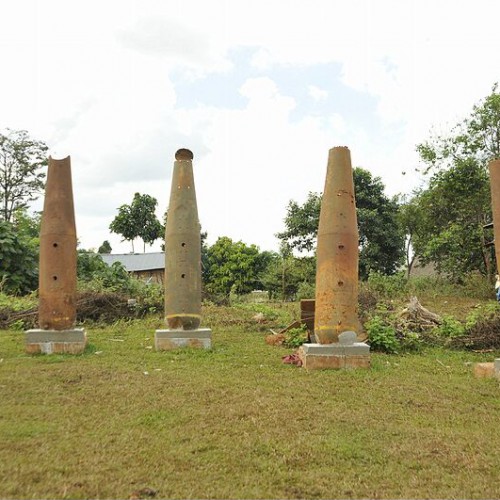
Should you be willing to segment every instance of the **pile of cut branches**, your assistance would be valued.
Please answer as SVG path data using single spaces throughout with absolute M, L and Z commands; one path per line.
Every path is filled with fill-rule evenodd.
M 120 294 L 112 292 L 78 292 L 76 305 L 77 311 L 77 323 L 85 323 L 89 322 L 100 323 L 112 323 L 120 319 L 129 319 L 142 317 L 147 313 L 142 306 L 135 304 L 130 304 L 128 298 Z M 38 325 L 38 307 L 19 311 L 6 307 L 0 308 L 0 329 L 25 329 L 36 328 Z

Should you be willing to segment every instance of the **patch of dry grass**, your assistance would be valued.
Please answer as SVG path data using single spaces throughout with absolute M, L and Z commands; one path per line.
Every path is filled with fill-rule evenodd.
M 372 355 L 372 370 L 353 372 L 324 371 L 310 372 L 281 363 L 281 356 L 291 351 L 264 344 L 265 331 L 251 327 L 251 318 L 237 309 L 206 310 L 206 323 L 213 327 L 213 350 L 153 351 L 154 330 L 162 324 L 156 320 L 117 324 L 110 328 L 88 331 L 90 346 L 83 356 L 28 356 L 23 353 L 23 332 L 0 332 L 0 479 L 0 498 L 128 498 L 133 491 L 150 486 L 163 498 L 499 498 L 500 436 L 496 429 L 500 418 L 500 388 L 497 380 L 472 378 L 469 362 L 490 360 L 491 355 L 433 350 L 405 356 Z

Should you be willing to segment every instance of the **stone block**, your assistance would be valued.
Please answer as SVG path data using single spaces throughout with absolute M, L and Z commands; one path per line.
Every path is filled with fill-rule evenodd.
M 155 350 L 171 350 L 185 347 L 202 348 L 207 349 L 211 348 L 211 329 L 205 328 L 199 328 L 201 329 L 189 330 L 174 329 L 156 330 L 155 335 Z
M 357 342 L 352 344 L 342 344 L 338 343 L 328 344 L 303 344 L 299 349 L 298 354 L 302 362 L 303 367 L 310 370 L 319 369 L 344 369 L 369 368 L 370 364 L 369 345 Z
M 474 363 L 473 368 L 473 373 L 476 378 L 490 378 L 495 377 L 500 380 L 500 359 L 497 359 L 493 362 Z
M 86 333 L 84 329 L 58 330 L 53 330 L 33 329 L 25 332 L 25 351 L 29 354 L 80 354 L 84 352 L 87 341 Z

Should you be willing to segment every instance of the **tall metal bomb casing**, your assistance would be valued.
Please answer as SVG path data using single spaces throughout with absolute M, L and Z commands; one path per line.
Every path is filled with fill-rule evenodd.
M 329 151 L 326 180 L 322 199 L 317 240 L 316 300 L 315 313 L 315 336 L 318 344 L 329 344 L 338 342 L 339 335 L 346 331 L 360 332 L 361 328 L 357 312 L 358 306 L 358 247 L 359 241 L 352 169 L 349 149 L 345 147 L 335 147 Z
M 497 265 L 497 269 L 500 270 L 500 159 L 489 161 L 489 169 L 491 192 L 491 198 L 494 229 L 495 252 Z
M 186 149 L 181 149 L 176 152 L 172 179 L 171 190 L 166 228 L 165 245 L 165 309 L 166 321 L 170 329 L 196 330 L 199 326 L 201 317 L 201 240 L 192 163 L 193 153 Z
M 77 277 L 76 273 L 77 259 L 77 242 L 74 211 L 70 156 L 60 160 L 49 158 L 45 195 L 40 235 L 39 280 L 39 325 L 42 330 L 66 330 L 74 327 L 76 319 L 76 291 Z

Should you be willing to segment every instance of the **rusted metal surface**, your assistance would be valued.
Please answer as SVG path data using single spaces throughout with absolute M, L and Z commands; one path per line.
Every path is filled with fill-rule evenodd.
M 192 152 L 186 149 L 181 149 L 176 152 L 174 165 L 166 228 L 165 245 L 165 309 L 166 323 L 170 329 L 194 330 L 198 328 L 201 320 L 201 241 L 192 163 L 193 157 Z
M 76 319 L 76 287 L 77 243 L 73 199 L 70 157 L 59 160 L 49 158 L 49 161 L 40 236 L 39 285 L 39 325 L 41 329 L 66 330 L 74 327 Z
M 489 168 L 491 192 L 491 197 L 493 220 L 493 226 L 495 247 L 495 251 L 497 266 L 498 270 L 500 267 L 500 160 L 494 160 L 489 163 Z
M 361 330 L 357 312 L 358 306 L 358 231 L 352 169 L 349 149 L 345 147 L 335 147 L 329 151 L 329 155 L 326 179 L 321 207 L 317 243 L 316 301 L 315 306 L 315 333 L 316 341 L 321 344 L 335 343 L 342 332 L 353 331 L 358 334 Z

